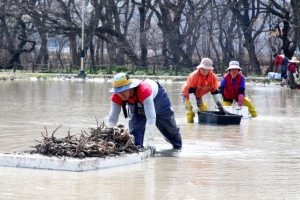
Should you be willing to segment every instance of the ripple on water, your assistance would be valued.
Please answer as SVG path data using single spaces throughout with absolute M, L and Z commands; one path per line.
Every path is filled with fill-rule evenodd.
M 264 153 L 260 150 L 248 148 L 241 149 L 243 148 L 235 149 L 230 149 L 226 147 L 221 143 L 216 142 L 198 141 L 191 141 L 193 142 L 184 141 L 184 147 L 181 149 L 170 149 L 170 147 L 166 145 L 159 144 L 155 147 L 157 147 L 157 151 L 155 156 L 160 157 L 171 157 L 194 158 L 208 157 L 215 158 L 226 158 L 243 159 L 250 158 L 248 159 L 254 158 L 261 157 Z

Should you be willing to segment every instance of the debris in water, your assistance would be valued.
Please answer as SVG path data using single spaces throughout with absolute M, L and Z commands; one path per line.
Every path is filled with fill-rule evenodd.
M 128 130 L 125 130 L 123 125 L 118 125 L 114 127 L 107 127 L 103 121 L 99 126 L 97 121 L 97 129 L 91 128 L 90 134 L 88 134 L 84 131 L 80 134 L 71 135 L 69 129 L 67 137 L 61 138 L 55 138 L 54 133 L 61 127 L 59 126 L 49 137 L 47 128 L 45 127 L 46 133 L 41 133 L 43 138 L 42 141 L 35 140 L 38 144 L 30 147 L 35 148 L 35 150 L 24 151 L 24 153 L 36 154 L 40 154 L 48 156 L 57 156 L 59 157 L 64 156 L 81 158 L 90 157 L 97 157 L 104 158 L 108 156 L 114 156 L 141 152 L 144 150 L 139 146 L 134 145 L 134 136 L 129 133 Z

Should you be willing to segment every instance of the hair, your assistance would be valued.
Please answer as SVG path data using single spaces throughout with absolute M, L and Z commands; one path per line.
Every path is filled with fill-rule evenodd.
M 274 56 L 272 57 L 275 57 L 279 54 L 276 53 L 272 55 Z

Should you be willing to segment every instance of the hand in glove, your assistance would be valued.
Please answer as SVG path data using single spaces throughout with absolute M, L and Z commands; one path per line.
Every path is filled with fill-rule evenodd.
M 189 99 L 191 103 L 193 108 L 192 109 L 193 112 L 197 114 L 200 110 L 199 109 L 197 105 L 197 101 L 194 93 L 190 93 L 189 95 Z
M 106 126 L 110 128 L 116 126 L 116 124 L 112 122 L 108 122 L 107 121 Z
M 238 97 L 238 106 L 243 106 L 242 101 L 243 103 L 244 95 L 243 94 L 239 94 Z
M 145 148 L 150 149 L 151 151 L 151 155 L 154 155 L 156 150 L 156 148 L 154 144 L 155 127 L 155 125 L 146 125 L 145 134 L 145 136 L 144 136 L 146 140 L 145 143 Z
M 295 83 L 297 83 L 297 78 L 296 73 L 293 73 L 293 78 L 294 76 Z
M 213 98 L 218 108 L 221 112 L 226 112 L 224 108 L 223 107 L 221 100 L 222 98 L 222 94 L 213 94 Z

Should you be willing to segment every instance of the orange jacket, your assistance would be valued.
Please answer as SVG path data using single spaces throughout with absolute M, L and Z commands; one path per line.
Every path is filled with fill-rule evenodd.
M 182 91 L 188 99 L 189 97 L 189 92 L 188 94 L 189 88 L 193 88 L 196 90 L 195 94 L 196 98 L 201 98 L 201 97 L 209 92 L 213 92 L 217 90 L 219 85 L 218 80 L 215 74 L 210 70 L 206 78 L 200 71 L 200 69 L 199 69 L 189 74 L 189 75 L 186 82 L 184 83 L 182 87 Z

